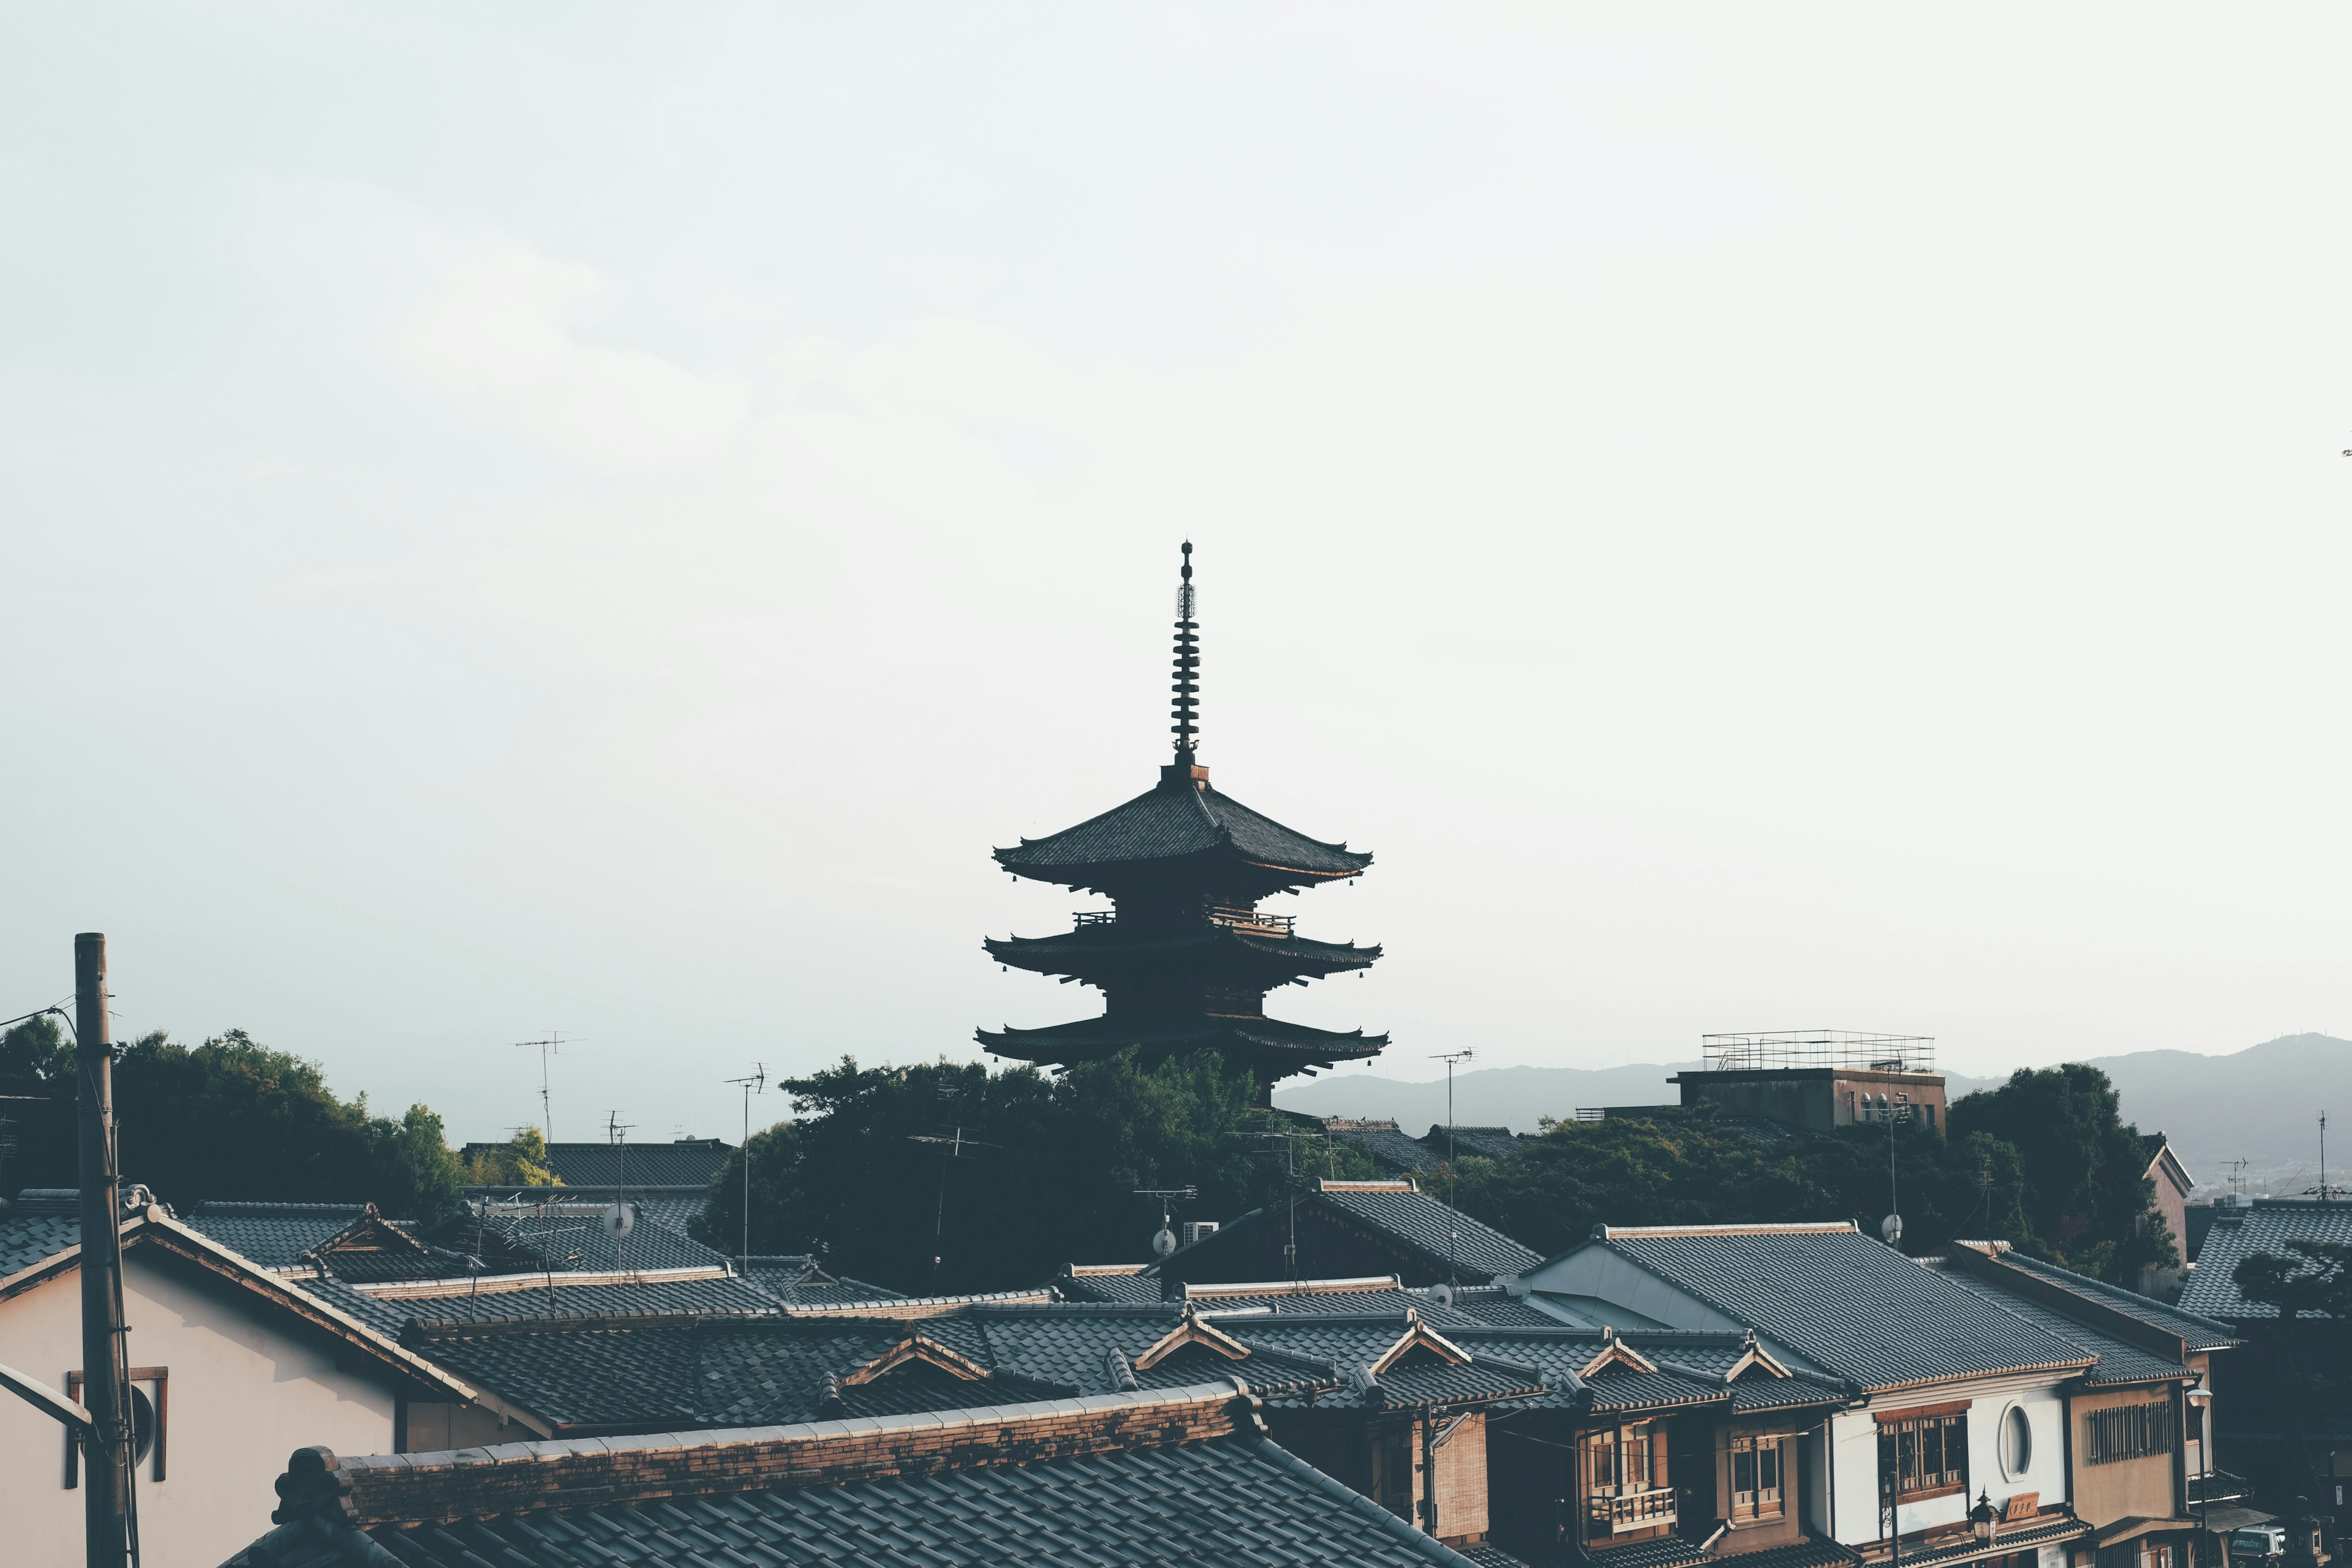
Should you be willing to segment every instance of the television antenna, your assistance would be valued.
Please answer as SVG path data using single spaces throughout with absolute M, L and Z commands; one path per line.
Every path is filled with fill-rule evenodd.
M 2230 1173 L 2225 1179 L 2225 1189 L 2232 1194 L 2241 1194 L 2243 1183 L 2243 1173 L 2251 1163 L 2247 1158 L 2222 1161 L 2217 1163 Z
M 961 1158 L 966 1148 L 994 1148 L 1000 1146 L 967 1137 L 963 1125 L 956 1124 L 950 1136 L 909 1134 L 909 1141 L 940 1146 L 942 1153 L 935 1223 L 935 1248 L 931 1276 L 931 1294 L 938 1294 L 939 1273 L 943 1256 L 944 1196 L 949 1170 L 952 1162 Z
M 536 1048 L 541 1052 L 542 1075 L 542 1134 L 548 1143 L 552 1144 L 551 1110 L 548 1059 L 551 1055 L 560 1054 L 562 1046 L 575 1041 L 564 1041 L 559 1031 L 551 1030 L 547 1038 L 537 1040 L 515 1043 L 515 1048 Z
M 1189 1185 L 1181 1188 L 1165 1189 L 1133 1189 L 1134 1195 L 1152 1196 L 1161 1199 L 1162 1226 L 1152 1238 L 1153 1250 L 1158 1257 L 1165 1258 L 1177 1250 L 1177 1239 L 1171 1228 L 1171 1204 L 1174 1201 L 1192 1201 L 1198 1198 L 1198 1187 Z
M 1458 1193 L 1458 1174 L 1454 1131 L 1454 1073 L 1456 1064 L 1475 1058 L 1475 1051 L 1468 1047 L 1433 1055 L 1430 1059 L 1443 1060 L 1446 1064 L 1447 1100 L 1447 1144 L 1448 1206 L 1454 1206 Z M 1458 1229 L 1449 1226 L 1449 1285 L 1455 1282 L 1458 1275 Z
M 749 1279 L 749 1234 L 751 1205 L 751 1157 L 749 1148 L 749 1100 L 754 1093 L 763 1093 L 767 1080 L 763 1062 L 756 1063 L 754 1074 L 725 1080 L 728 1084 L 740 1087 L 743 1094 L 742 1139 L 740 1152 L 743 1166 L 742 1236 L 741 1268 L 745 1277 Z
M 1239 1135 L 1268 1142 L 1279 1141 L 1286 1163 L 1286 1187 L 1287 1194 L 1288 1238 L 1283 1250 L 1292 1280 L 1302 1277 L 1299 1271 L 1296 1218 L 1299 1186 L 1297 1171 L 1297 1150 L 1299 1142 L 1321 1140 L 1329 1148 L 1329 1134 L 1321 1129 L 1312 1131 L 1276 1124 L 1276 1111 L 1258 1107 L 1268 1118 L 1268 1125 L 1264 1131 Z M 1274 1152 L 1270 1146 L 1265 1152 Z
M 604 1218 L 604 1230 L 615 1246 L 615 1270 L 625 1272 L 625 1242 L 634 1228 L 635 1215 L 625 1200 L 625 1133 L 635 1124 L 622 1124 L 617 1121 L 617 1110 L 608 1111 L 607 1137 L 616 1152 L 615 1184 L 615 1200 L 607 1209 Z

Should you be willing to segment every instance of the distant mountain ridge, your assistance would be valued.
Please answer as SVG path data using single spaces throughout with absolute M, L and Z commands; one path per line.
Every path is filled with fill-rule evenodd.
M 2167 1049 L 2088 1058 L 2117 1085 L 2123 1117 L 2147 1132 L 2167 1132 L 2178 1155 L 2201 1184 L 2219 1188 L 2228 1173 L 2222 1162 L 2244 1158 L 2249 1184 L 2288 1188 L 2315 1178 L 2319 1154 L 2317 1115 L 2332 1108 L 2352 1118 L 2352 1041 L 2317 1034 L 2291 1035 L 2221 1056 Z M 1536 1132 L 1540 1117 L 1569 1118 L 1578 1107 L 1673 1103 L 1679 1095 L 1667 1078 L 1702 1066 L 1695 1061 L 1597 1068 L 1519 1067 L 1462 1071 L 1454 1081 L 1455 1122 Z M 1369 1075 L 1351 1075 L 1296 1085 L 1276 1095 L 1284 1109 L 1323 1116 L 1391 1117 L 1415 1133 L 1447 1120 L 1445 1081 L 1408 1082 Z M 2005 1080 L 1948 1074 L 1948 1093 L 1954 1100 Z M 2347 1135 L 2330 1170 L 2352 1174 L 2352 1135 Z

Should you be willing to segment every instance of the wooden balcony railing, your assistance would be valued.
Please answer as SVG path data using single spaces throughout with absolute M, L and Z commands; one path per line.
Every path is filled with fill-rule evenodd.
M 1675 1523 L 1676 1517 L 1675 1492 L 1671 1486 L 1605 1495 L 1591 1495 L 1588 1500 L 1590 1521 L 1596 1526 L 1605 1526 L 1612 1532 Z
M 1294 935 L 1296 916 L 1265 913 L 1251 909 L 1230 906 L 1209 906 L 1203 912 L 1203 919 L 1210 925 L 1256 935 L 1288 939 Z M 1076 911 L 1073 924 L 1078 928 L 1118 923 L 1115 911 Z

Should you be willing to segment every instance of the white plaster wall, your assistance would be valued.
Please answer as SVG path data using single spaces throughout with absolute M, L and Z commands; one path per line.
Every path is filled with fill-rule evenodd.
M 2023 1385 L 2006 1381 L 1978 1389 L 1947 1388 L 1908 1395 L 1907 1404 L 1923 1406 L 1970 1398 L 1969 1431 L 1970 1490 L 1967 1493 L 1903 1506 L 1899 1524 L 1904 1533 L 1961 1522 L 1979 1492 L 1986 1492 L 1998 1506 L 2018 1492 L 2037 1491 L 2044 1507 L 2067 1498 L 2063 1459 L 2063 1405 L 2052 1385 Z M 1883 1538 L 1884 1516 L 1880 1507 L 1876 1414 L 1893 1414 L 1904 1407 L 1884 1397 L 1868 1408 L 1837 1413 L 1829 1423 L 1835 1474 L 1835 1539 L 1853 1546 Z M 2004 1472 L 1998 1459 L 1998 1426 L 2002 1412 L 2012 1403 L 2025 1410 L 2034 1437 L 2030 1465 L 2014 1477 Z
M 393 1451 L 394 1399 L 388 1382 L 338 1370 L 330 1343 L 289 1336 L 288 1325 L 227 1286 L 161 1263 L 135 1247 L 126 1254 L 124 1292 L 131 1364 L 170 1369 L 167 1479 L 153 1483 L 152 1457 L 139 1467 L 137 1498 L 146 1568 L 213 1568 L 266 1530 L 276 1500 L 272 1485 L 294 1448 L 320 1443 L 344 1454 Z M 82 1562 L 82 1491 L 63 1489 L 63 1428 L 23 1402 L 0 1393 L 0 1561 L 12 1568 L 68 1568 Z M 80 1369 L 79 1274 L 68 1274 L 0 1305 L 0 1360 L 63 1391 L 67 1371 Z

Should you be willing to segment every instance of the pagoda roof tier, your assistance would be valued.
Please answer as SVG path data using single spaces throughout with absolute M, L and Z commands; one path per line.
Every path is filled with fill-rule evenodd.
M 1081 925 L 1070 932 L 1046 938 L 983 939 L 984 949 L 998 963 L 1043 973 L 1085 975 L 1117 973 L 1138 965 L 1163 969 L 1171 964 L 1222 971 L 1239 970 L 1282 976 L 1319 975 L 1366 969 L 1381 955 L 1381 946 L 1323 942 L 1293 936 L 1265 934 L 1209 921 L 1192 928 L 1135 928 L 1113 921 Z
M 1042 1063 L 1066 1064 L 1111 1056 L 1139 1047 L 1147 1057 L 1206 1049 L 1220 1050 L 1229 1060 L 1269 1063 L 1285 1074 L 1375 1056 L 1389 1044 L 1388 1036 L 1324 1030 L 1265 1017 L 1192 1013 L 1101 1016 L 1039 1029 L 1006 1028 L 1001 1032 L 976 1031 L 977 1040 L 992 1055 Z
M 1160 785 L 1108 811 L 1058 833 L 992 851 L 996 860 L 1013 874 L 1074 887 L 1094 887 L 1129 868 L 1176 868 L 1179 863 L 1195 860 L 1209 876 L 1221 865 L 1255 874 L 1244 879 L 1275 887 L 1308 885 L 1356 876 L 1369 867 L 1373 856 L 1307 837 L 1209 787 L 1204 768 L 1171 768 Z

